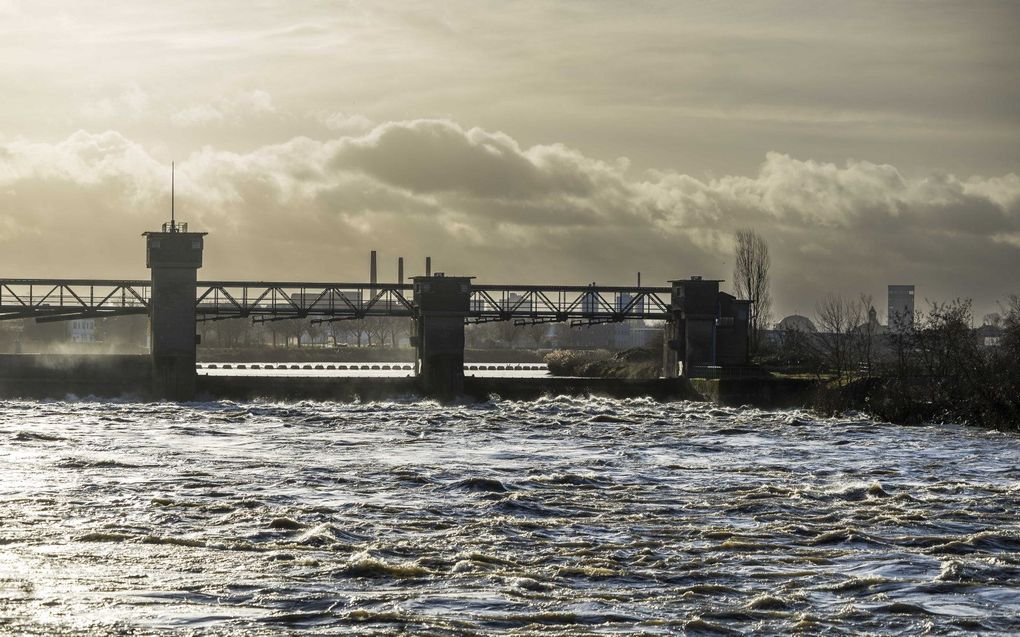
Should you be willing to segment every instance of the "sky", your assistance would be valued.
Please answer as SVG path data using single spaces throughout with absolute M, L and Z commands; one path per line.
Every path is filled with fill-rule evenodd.
M 367 279 L 369 250 L 380 251 L 380 278 L 395 279 L 397 256 L 406 257 L 406 275 L 421 274 L 428 254 L 437 270 L 490 283 L 632 284 L 640 270 L 645 285 L 693 275 L 732 280 L 734 232 L 749 227 L 765 237 L 771 251 L 775 319 L 792 312 L 811 315 L 822 296 L 870 294 L 883 316 L 886 284 L 914 283 L 920 300 L 973 299 L 977 318 L 1020 289 L 1020 43 L 1020 4 L 1014 2 L 642 1 L 284 2 L 209 0 L 170 3 L 0 0 L 0 278 L 37 277 L 145 278 L 143 233 L 169 218 L 170 162 L 175 161 L 177 217 L 208 233 L 202 279 L 356 281 Z

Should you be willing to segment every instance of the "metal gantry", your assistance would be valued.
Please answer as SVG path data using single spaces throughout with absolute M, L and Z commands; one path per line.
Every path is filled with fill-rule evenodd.
M 517 325 L 569 321 L 574 325 L 582 325 L 646 319 L 665 320 L 670 306 L 670 288 L 632 287 L 618 286 L 472 285 L 468 322 L 514 321 Z
M 150 282 L 146 280 L 39 279 L 0 279 L 0 320 L 30 318 L 42 322 L 149 313 Z
M 318 322 L 361 319 L 372 316 L 415 317 L 411 284 L 226 281 L 204 281 L 196 283 L 196 310 L 199 320 L 217 320 L 247 318 L 257 321 L 307 319 Z M 628 320 L 668 319 L 670 302 L 670 287 L 519 285 L 472 285 L 466 322 L 512 321 L 522 324 L 570 321 L 574 325 L 606 323 Z M 33 279 L 0 279 L 0 320 L 33 318 L 43 322 L 149 313 L 152 283 L 145 280 Z
M 256 321 L 267 321 L 297 319 L 309 319 L 316 321 L 357 320 L 372 316 L 411 317 L 415 314 L 411 297 L 412 286 L 407 284 L 263 282 L 212 281 L 197 283 L 196 310 L 201 320 L 218 320 L 236 318 L 251 318 Z

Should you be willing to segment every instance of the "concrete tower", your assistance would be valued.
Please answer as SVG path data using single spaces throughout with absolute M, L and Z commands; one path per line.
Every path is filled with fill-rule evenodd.
M 719 316 L 719 280 L 706 280 L 697 275 L 687 279 L 671 281 L 671 317 L 665 327 L 663 371 L 666 377 L 676 377 L 680 370 L 677 363 L 682 363 L 682 374 L 690 377 L 695 367 L 715 366 L 717 362 L 716 339 L 717 320 Z
M 425 395 L 445 401 L 453 399 L 463 392 L 464 382 L 463 370 L 465 341 L 464 322 L 469 310 L 471 287 L 471 277 L 446 277 L 439 273 L 434 276 L 414 277 L 414 304 L 417 308 L 416 333 L 415 344 L 418 351 L 419 374 Z
M 187 232 L 187 224 L 172 222 L 163 225 L 162 231 L 144 233 L 146 240 L 146 265 L 151 271 L 150 323 L 153 388 L 157 396 L 174 400 L 190 400 L 194 398 L 196 385 L 196 292 L 197 270 L 201 267 L 205 232 Z

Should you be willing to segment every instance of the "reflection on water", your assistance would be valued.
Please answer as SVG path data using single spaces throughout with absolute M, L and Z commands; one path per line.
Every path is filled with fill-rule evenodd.
M 1020 465 L 1020 441 L 1007 435 L 948 426 L 903 428 L 858 419 L 816 420 L 802 413 L 714 408 L 703 404 L 556 398 L 529 403 L 499 402 L 441 408 L 432 403 L 338 404 L 203 403 L 194 405 L 0 401 L 0 632 L 37 634 L 183 631 L 204 634 L 352 633 L 505 634 L 729 633 L 936 634 L 1020 631 Z

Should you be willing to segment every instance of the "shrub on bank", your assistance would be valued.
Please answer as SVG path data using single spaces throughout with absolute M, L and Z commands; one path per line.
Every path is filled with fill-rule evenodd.
M 978 341 L 971 327 L 970 303 L 960 301 L 933 306 L 927 314 L 919 315 L 911 328 L 890 334 L 887 353 L 873 365 L 848 371 L 820 389 L 813 406 L 824 413 L 836 413 L 850 409 L 862 410 L 882 419 L 898 423 L 953 422 L 1020 431 L 1020 298 L 1013 296 L 1003 324 L 1003 333 L 998 345 L 988 347 Z
M 640 348 L 634 348 L 614 354 L 605 350 L 556 350 L 546 355 L 544 360 L 553 376 L 570 376 L 633 379 L 657 378 L 660 374 L 661 363 L 651 350 Z

